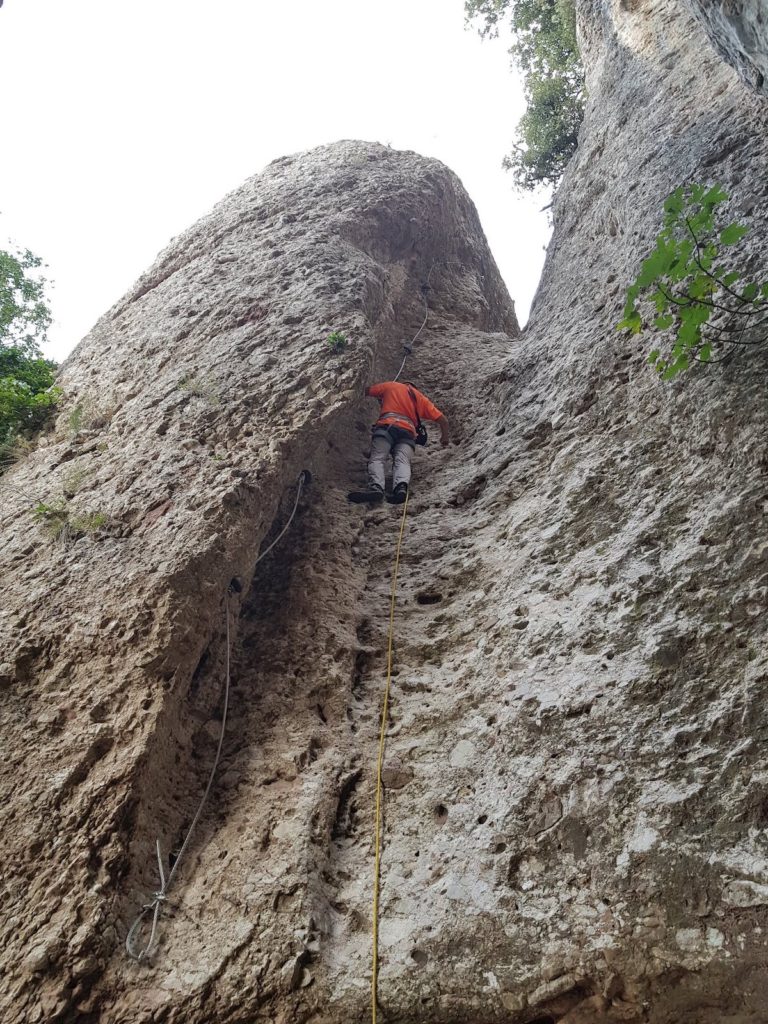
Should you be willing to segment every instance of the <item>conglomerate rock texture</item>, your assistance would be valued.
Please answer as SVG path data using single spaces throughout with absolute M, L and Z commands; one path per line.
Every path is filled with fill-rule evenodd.
M 764 260 L 768 108 L 712 50 L 682 0 L 586 0 L 578 9 L 590 96 L 581 142 L 554 206 L 555 230 L 530 323 L 522 337 L 471 204 L 453 175 L 437 162 L 367 143 L 341 143 L 273 163 L 178 239 L 78 348 L 62 372 L 65 403 L 54 433 L 2 480 L 2 864 L 3 1021 L 355 1024 L 369 1015 L 373 805 L 378 716 L 384 673 L 390 576 L 401 510 L 350 506 L 345 491 L 361 483 L 372 405 L 361 398 L 363 381 L 391 376 L 430 307 L 407 372 L 450 418 L 457 444 L 418 451 L 400 571 L 392 710 L 387 740 L 380 950 L 380 1020 L 396 1024 L 648 1022 L 690 1024 L 765 1022 L 768 1003 L 768 761 L 765 757 L 768 575 L 765 356 L 756 352 L 667 386 L 653 378 L 640 348 L 615 332 L 623 290 L 658 230 L 662 197 L 687 179 L 720 181 L 731 195 L 732 211 L 753 224 L 752 259 Z M 140 965 L 122 947 L 130 922 L 156 886 L 155 838 L 170 868 L 205 786 L 220 732 L 229 622 L 232 644 L 229 716 L 219 773 L 160 920 L 157 949 Z M 312 471 L 289 533 L 253 568 L 289 517 L 300 469 Z M 351 340 L 335 355 L 324 339 L 335 328 Z

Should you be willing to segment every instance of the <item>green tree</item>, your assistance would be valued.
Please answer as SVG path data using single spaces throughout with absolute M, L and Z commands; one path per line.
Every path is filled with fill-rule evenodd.
M 725 223 L 718 208 L 730 199 L 720 185 L 694 183 L 676 188 L 664 202 L 663 226 L 651 253 L 643 260 L 637 277 L 627 290 L 623 318 L 616 328 L 638 334 L 649 328 L 656 332 L 657 345 L 647 359 L 666 381 L 699 363 L 723 362 L 741 349 L 764 345 L 768 328 L 768 281 L 748 271 L 748 258 L 742 257 L 741 265 L 729 252 L 751 229 L 737 222 Z
M 0 446 L 7 450 L 16 437 L 28 434 L 41 425 L 59 394 L 53 386 L 56 364 L 42 357 L 40 344 L 46 340 L 46 333 L 52 319 L 45 292 L 47 281 L 35 273 L 42 264 L 42 260 L 28 250 L 0 250 Z
M 542 185 L 556 186 L 577 146 L 579 128 L 583 119 L 585 98 L 584 74 L 577 43 L 574 0 L 465 0 L 466 21 L 480 19 L 483 23 L 479 31 L 483 37 L 497 35 L 501 25 L 508 22 L 515 37 L 510 53 L 523 78 L 527 110 L 518 124 L 512 152 L 505 160 L 505 166 L 512 171 L 519 188 L 532 190 Z

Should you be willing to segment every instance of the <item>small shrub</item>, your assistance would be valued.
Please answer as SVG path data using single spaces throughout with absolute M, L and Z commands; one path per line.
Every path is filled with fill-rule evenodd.
M 70 528 L 77 534 L 90 534 L 96 532 L 106 524 L 107 518 L 105 514 L 101 512 L 88 512 L 80 514 L 73 514 L 70 518 Z
M 84 535 L 98 532 L 107 522 L 107 516 L 102 512 L 76 512 L 72 510 L 66 497 L 62 497 L 55 500 L 50 503 L 40 502 L 33 508 L 33 514 L 35 518 L 43 527 L 48 536 L 53 540 L 64 543 Z
M 34 518 L 42 524 L 49 537 L 54 540 L 65 539 L 69 526 L 69 512 L 68 503 L 64 497 L 51 503 L 38 502 L 33 511 Z
M 347 337 L 342 332 L 334 331 L 328 335 L 327 342 L 326 342 L 330 350 L 331 354 L 339 354 L 347 348 L 349 343 Z
M 216 406 L 220 404 L 221 399 L 215 385 L 208 379 L 200 379 L 192 375 L 185 375 L 177 385 L 178 390 L 185 392 L 193 396 L 204 399 L 209 405 Z
M 616 328 L 638 334 L 653 327 L 659 339 L 647 360 L 666 381 L 697 364 L 722 362 L 738 350 L 764 344 L 768 315 L 768 281 L 751 279 L 745 267 L 736 265 L 723 254 L 750 232 L 748 227 L 739 223 L 718 224 L 717 208 L 730 198 L 720 185 L 693 184 L 678 188 L 665 199 L 663 226 L 652 252 L 643 262 L 637 277 L 627 290 L 623 318 Z
M 71 411 L 68 417 L 68 426 L 70 431 L 73 435 L 77 435 L 82 429 L 84 414 L 84 402 L 78 402 Z
M 114 406 L 101 405 L 89 396 L 83 396 L 70 411 L 67 422 L 70 434 L 74 437 L 84 431 L 100 430 L 109 425 L 116 410 Z

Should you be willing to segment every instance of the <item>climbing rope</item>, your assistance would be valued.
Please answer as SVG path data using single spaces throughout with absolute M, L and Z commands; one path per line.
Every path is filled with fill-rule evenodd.
M 429 309 L 427 299 L 427 294 L 430 289 L 429 282 L 435 264 L 434 261 L 428 273 L 426 283 L 421 286 L 421 291 L 425 309 L 424 318 L 416 334 L 411 341 L 403 344 L 404 354 L 400 367 L 393 381 L 397 382 L 403 371 L 408 357 L 412 354 L 414 344 L 423 330 L 427 323 L 429 313 Z
M 216 754 L 206 787 L 177 857 L 166 880 L 160 843 L 156 838 L 156 852 L 160 885 L 149 903 L 145 904 L 131 926 L 126 937 L 126 951 L 131 958 L 140 962 L 149 955 L 154 946 L 159 918 L 172 881 L 180 865 L 194 830 L 197 825 L 210 792 L 220 760 L 225 733 L 229 701 L 231 677 L 230 669 L 231 653 L 230 622 L 230 597 L 234 588 L 231 583 L 227 590 L 225 603 L 226 621 L 226 661 L 223 712 Z M 287 523 L 275 539 L 257 558 L 253 568 L 261 562 L 284 535 L 294 519 L 303 487 L 311 481 L 309 470 L 303 470 L 299 475 L 297 492 L 293 508 Z M 138 934 L 144 921 L 151 913 L 152 919 L 149 938 L 141 950 L 137 948 Z
M 406 492 L 392 575 L 386 670 L 386 679 L 382 705 L 377 766 L 375 810 L 375 826 L 374 847 L 375 851 L 372 918 L 372 969 L 371 992 L 372 1024 L 377 1024 L 379 902 L 382 816 L 382 772 L 388 720 L 388 711 L 393 661 L 394 625 L 397 581 L 403 537 L 405 529 L 408 500 L 408 492 Z

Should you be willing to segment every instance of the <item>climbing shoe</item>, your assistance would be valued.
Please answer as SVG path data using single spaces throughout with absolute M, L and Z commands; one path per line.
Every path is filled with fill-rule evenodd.
M 395 486 L 389 500 L 393 504 L 401 504 L 405 502 L 408 491 L 408 485 L 404 481 Z
M 348 495 L 348 501 L 356 503 L 377 503 L 382 501 L 384 497 L 384 490 L 372 484 L 367 490 L 350 492 Z

